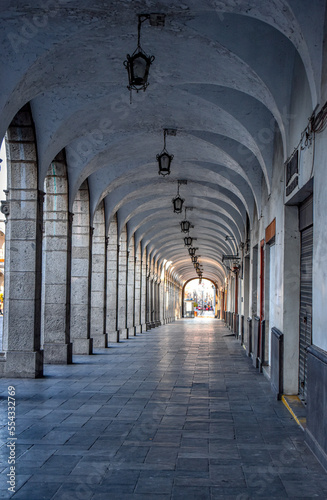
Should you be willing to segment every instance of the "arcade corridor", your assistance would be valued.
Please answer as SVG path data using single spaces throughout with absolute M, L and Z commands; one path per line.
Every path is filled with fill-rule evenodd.
M 304 442 L 304 433 L 281 402 L 277 401 L 267 380 L 255 370 L 241 345 L 220 320 L 211 319 L 178 321 L 140 335 L 106 350 L 100 349 L 91 357 L 75 356 L 73 365 L 65 366 L 46 365 L 44 379 L 14 381 L 17 392 L 17 492 L 12 499 L 31 500 L 214 500 L 248 500 L 254 498 L 277 499 L 327 499 L 327 476 Z M 1 394 L 6 395 L 8 383 L 13 381 L 1 380 Z M 6 487 L 2 481 L 1 498 L 6 498 Z M 1 449 L 1 459 L 6 458 L 7 452 L 4 444 Z M 6 409 L 2 404 L 2 423 Z M 2 467 L 2 480 L 6 471 Z
M 304 478 L 324 497 L 321 483 L 311 481 L 317 466 L 308 451 L 292 449 L 294 436 L 300 436 L 327 472 L 327 173 L 327 0 L 0 0 L 0 193 L 0 306 L 4 316 L 0 356 L 0 377 L 23 392 L 17 408 L 21 427 L 19 447 L 48 444 L 35 464 L 33 448 L 24 454 L 28 490 L 48 468 L 60 476 L 83 476 L 89 455 L 100 464 L 97 481 L 102 489 L 112 472 L 102 453 L 110 449 L 113 467 L 129 458 L 143 466 L 131 472 L 125 488 L 137 495 L 146 485 L 146 466 L 164 467 L 168 476 L 161 483 L 171 485 L 176 497 L 184 481 L 206 493 L 209 488 L 236 486 L 254 491 L 248 476 L 253 470 L 260 475 L 257 463 L 274 464 L 281 452 L 281 437 L 297 457 L 290 465 L 280 467 L 268 485 L 277 497 L 307 494 Z M 294 398 L 307 416 L 304 436 L 277 399 Z M 157 415 L 149 437 L 138 432 L 154 411 Z M 224 480 L 221 459 L 235 461 L 235 470 Z M 55 482 L 45 494 L 56 493 L 60 485 Z M 61 459 L 61 453 L 77 450 L 78 454 Z M 168 462 L 161 465 L 159 447 Z M 206 340 L 202 342 L 196 324 Z

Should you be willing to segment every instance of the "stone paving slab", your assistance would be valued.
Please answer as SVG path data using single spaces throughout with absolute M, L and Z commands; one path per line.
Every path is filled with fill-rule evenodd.
M 238 342 L 220 320 L 208 319 L 182 320 L 150 331 L 107 349 L 99 349 L 94 356 L 74 356 L 74 364 L 69 366 L 45 366 L 45 378 L 38 380 L 0 380 L 1 439 L 0 498 L 31 500 L 178 500 L 255 499 L 310 498 L 327 499 L 327 475 L 304 443 L 304 434 L 282 403 L 276 400 L 268 382 L 253 366 Z M 9 495 L 6 482 L 8 470 L 7 426 L 7 385 L 16 386 L 16 438 L 16 493 Z

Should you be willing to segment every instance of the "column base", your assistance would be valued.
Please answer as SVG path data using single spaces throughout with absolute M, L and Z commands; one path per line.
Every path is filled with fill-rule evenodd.
M 88 355 L 92 354 L 92 350 L 93 344 L 92 339 L 80 339 L 76 338 L 78 339 L 73 339 L 73 354 L 76 355 Z
M 119 332 L 119 338 L 120 340 L 124 340 L 128 339 L 128 329 L 120 329 Z
M 128 338 L 130 338 L 134 336 L 135 336 L 135 327 L 133 326 L 134 327 L 129 327 L 128 330 Z
M 108 346 L 108 334 L 103 334 L 95 336 L 92 337 L 93 343 L 93 348 L 107 348 Z
M 141 325 L 141 333 L 145 333 L 147 331 L 147 327 L 146 323 L 142 324 Z
M 108 342 L 109 343 L 115 343 L 119 342 L 119 331 L 113 331 L 108 333 L 107 332 Z
M 9 378 L 39 378 L 43 376 L 43 351 L 39 350 L 39 351 L 30 352 L 26 351 L 7 351 L 6 355 L 6 359 L 3 371 L 4 377 Z
M 142 325 L 137 325 L 139 326 L 135 326 L 135 335 L 142 333 Z
M 65 344 L 59 343 L 58 344 L 54 343 L 44 343 L 44 364 L 72 364 L 72 343 Z

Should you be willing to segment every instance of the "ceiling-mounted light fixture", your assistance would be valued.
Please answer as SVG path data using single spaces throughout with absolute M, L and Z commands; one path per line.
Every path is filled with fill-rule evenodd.
M 185 220 L 184 220 L 180 223 L 181 227 L 181 231 L 185 233 L 188 233 L 190 228 L 191 224 L 189 221 Z
M 183 204 L 185 200 L 179 196 L 179 186 L 182 184 L 187 184 L 187 181 L 178 180 L 178 186 L 177 195 L 172 201 L 173 205 L 173 209 L 174 213 L 182 213 Z
M 193 239 L 189 236 L 184 238 L 184 242 L 185 246 L 191 247 L 190 246 L 192 245 L 192 241 Z
M 164 129 L 164 147 L 160 154 L 157 154 L 156 158 L 158 162 L 159 169 L 157 174 L 165 176 L 170 174 L 170 171 L 171 163 L 174 157 L 174 155 L 169 155 L 168 151 L 166 149 L 166 136 L 169 135 L 176 136 L 176 130 L 174 129 Z
M 190 258 L 192 258 L 192 262 L 195 263 L 197 263 L 198 259 L 198 256 L 194 255 Z
M 129 85 L 127 87 L 130 91 L 135 90 L 137 93 L 141 90 L 145 91 L 149 84 L 148 79 L 149 69 L 156 56 L 150 56 L 145 53 L 140 44 L 140 38 L 141 26 L 144 21 L 150 20 L 151 26 L 164 26 L 165 16 L 164 14 L 140 14 L 138 17 L 138 45 L 132 55 L 127 54 L 127 59 L 123 62 L 128 72 Z
M 190 228 L 191 228 L 191 223 L 187 220 L 186 219 L 186 212 L 189 208 L 189 210 L 193 210 L 193 207 L 185 207 L 185 219 L 180 223 L 181 227 L 181 231 L 185 233 L 188 233 Z
M 197 249 L 198 248 L 192 247 L 191 246 L 188 250 L 189 252 L 189 254 L 191 257 L 194 256 Z

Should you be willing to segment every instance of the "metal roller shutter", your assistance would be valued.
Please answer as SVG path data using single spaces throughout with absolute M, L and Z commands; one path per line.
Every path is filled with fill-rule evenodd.
M 306 349 L 312 342 L 312 267 L 313 245 L 313 225 L 305 227 L 312 223 L 312 197 L 300 207 L 301 252 L 300 275 L 300 332 L 299 355 L 299 394 L 305 401 L 307 394 L 307 354 Z

